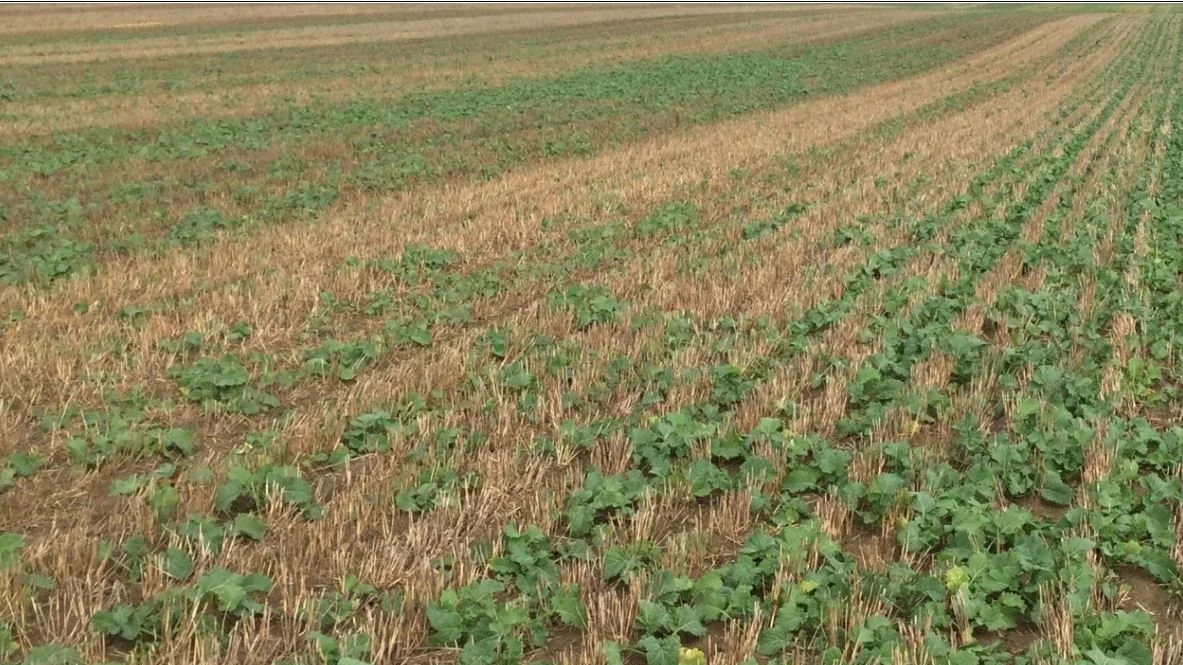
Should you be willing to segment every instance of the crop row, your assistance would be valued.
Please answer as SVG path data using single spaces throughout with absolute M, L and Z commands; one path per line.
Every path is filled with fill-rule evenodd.
M 831 200 L 774 203 L 768 220 L 734 219 L 723 226 L 684 201 L 672 201 L 629 223 L 568 227 L 571 245 L 539 246 L 515 262 L 458 273 L 459 254 L 426 246 L 345 268 L 368 271 L 390 286 L 344 302 L 329 293 L 309 322 L 311 341 L 289 364 L 225 353 L 257 334 L 247 321 L 165 344 L 177 398 L 200 407 L 202 423 L 233 418 L 252 427 L 221 475 L 188 460 L 227 432 L 217 427 L 198 436 L 150 417 L 163 404 L 126 395 L 119 415 L 82 411 L 57 424 L 76 429 L 65 450 L 80 465 L 102 466 L 137 457 L 143 469 L 110 485 L 153 525 L 150 534 L 104 543 L 96 557 L 118 589 L 89 621 L 111 652 L 173 649 L 189 640 L 223 650 L 282 613 L 322 663 L 353 663 L 406 657 L 421 645 L 457 651 L 463 663 L 516 663 L 559 637 L 599 649 L 607 662 L 625 662 L 632 650 L 651 663 L 675 663 L 690 644 L 768 658 L 791 655 L 866 664 L 921 651 L 941 662 L 1010 662 L 1012 656 L 988 634 L 1047 624 L 1062 595 L 1071 632 L 1030 644 L 1024 659 L 1122 658 L 1147 663 L 1153 628 L 1148 614 L 1125 610 L 1112 566 L 1138 565 L 1167 584 L 1177 576 L 1167 545 L 1178 493 L 1172 433 L 1135 420 L 1114 428 L 1114 446 L 1136 432 L 1145 466 L 1114 466 L 1095 477 L 1072 465 L 1090 441 L 1063 433 L 1106 414 L 1096 383 L 1111 348 L 1100 342 L 1122 308 L 1167 331 L 1136 343 L 1157 350 L 1142 368 L 1139 401 L 1168 388 L 1172 377 L 1171 286 L 1177 140 L 1165 142 L 1158 176 L 1135 158 L 1167 117 L 1179 121 L 1169 95 L 1145 95 L 1176 80 L 1178 23 L 1152 20 L 1147 31 L 1059 115 L 1063 124 L 1017 146 L 939 205 L 912 202 L 834 230 L 816 254 L 840 258 L 841 274 L 810 270 L 803 293 L 841 282 L 836 297 L 800 301 L 785 317 L 701 316 L 651 307 L 658 297 L 612 292 L 613 261 L 641 262 L 674 249 L 686 258 L 679 275 L 714 274 L 795 241 L 797 219 Z M 377 562 L 289 612 L 274 600 L 278 572 L 241 574 L 219 564 L 235 553 L 340 521 L 343 493 L 376 472 L 381 487 L 367 511 L 404 515 L 391 528 L 409 543 L 452 521 L 454 537 L 415 544 L 430 581 L 381 583 Z M 284 391 L 353 385 L 398 375 L 391 346 L 412 359 L 444 344 L 443 330 L 468 359 L 454 389 L 370 400 L 358 394 L 338 436 L 316 451 L 291 451 L 279 428 L 264 428 Z M 902 410 L 928 428 L 954 403 L 994 380 L 1006 427 L 992 439 L 968 419 L 946 445 L 960 454 L 943 460 L 904 440 L 875 440 L 889 414 Z M 0 535 L 0 557 L 24 646 L 40 600 L 57 593 L 43 557 L 23 558 L 25 537 Z M 987 308 L 997 334 L 951 333 L 976 300 L 979 284 L 1016 252 L 1043 282 L 1001 292 Z M 805 361 L 819 391 L 798 405 L 787 399 L 746 428 L 735 422 L 790 366 Z M 535 279 L 560 285 L 519 306 L 532 316 L 489 320 L 468 309 L 480 298 L 509 307 L 498 295 Z M 487 505 L 491 491 L 540 468 L 560 475 L 517 494 L 558 491 L 539 502 Z M 1111 182 L 1126 208 L 1154 220 L 1120 224 L 1073 200 Z M 952 357 L 948 388 L 918 392 L 912 375 L 936 353 Z M 3 467 L 16 490 L 43 477 L 36 455 L 12 455 Z M 844 390 L 840 419 L 827 429 L 809 406 L 834 387 Z M 1034 493 L 1070 509 L 1043 516 L 1016 505 Z M 187 513 L 185 492 L 207 495 L 212 513 Z M 1131 270 L 1155 288 L 1152 295 L 1122 285 Z M 889 561 L 869 563 L 866 542 L 886 551 Z M 50 644 L 35 656 L 66 658 L 67 648 Z M 1101 262 L 1087 260 L 1109 241 L 1114 250 Z M 1128 151 L 1127 161 L 1099 158 L 1109 149 Z M 1094 283 L 1092 306 L 1074 313 Z M 1014 382 L 992 374 L 1005 362 Z M 466 525 L 488 509 L 493 521 Z M 848 331 L 867 349 L 847 347 Z M 1139 228 L 1147 251 L 1135 252 Z M 716 522 L 731 515 L 733 532 Z
M 993 17 L 990 30 L 976 29 L 974 42 L 952 41 L 962 28 L 945 18 L 894 27 L 864 37 L 811 48 L 706 56 L 673 56 L 609 68 L 597 67 L 549 78 L 413 94 L 393 104 L 382 98 L 334 104 L 281 108 L 263 116 L 202 120 L 147 130 L 93 129 L 0 148 L 0 169 L 10 204 L 0 213 L 15 230 L 0 255 L 0 278 L 8 282 L 46 282 L 65 277 L 112 253 L 155 251 L 204 243 L 219 233 L 241 233 L 259 225 L 313 219 L 342 199 L 401 190 L 419 183 L 466 178 L 490 178 L 523 164 L 557 157 L 595 154 L 615 145 L 725 118 L 795 103 L 810 95 L 839 93 L 877 82 L 912 76 L 1014 35 L 1014 19 L 1004 15 Z M 864 57 L 872 65 L 853 71 L 844 65 L 847 57 Z M 931 40 L 932 31 L 941 26 L 949 39 Z M 171 175 L 142 177 L 146 170 Z

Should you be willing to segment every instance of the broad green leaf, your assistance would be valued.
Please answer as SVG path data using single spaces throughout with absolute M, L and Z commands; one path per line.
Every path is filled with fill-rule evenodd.
M 464 621 L 455 609 L 433 605 L 429 605 L 427 609 L 427 617 L 433 631 L 432 638 L 433 642 L 440 645 L 455 645 L 464 634 Z
M 246 491 L 246 485 L 240 480 L 233 477 L 234 470 L 242 467 L 232 467 L 231 472 L 231 477 L 217 488 L 215 495 L 215 505 L 218 510 L 222 512 L 230 512 L 232 506 Z
M 245 591 L 249 593 L 267 593 L 272 589 L 273 584 L 267 576 L 257 573 L 253 573 L 242 577 L 240 582 Z
M 798 467 L 789 472 L 786 476 L 782 484 L 782 489 L 787 492 L 794 494 L 808 491 L 814 489 L 817 483 L 820 478 L 820 474 L 814 469 L 806 467 Z
M 54 643 L 50 643 L 33 648 L 26 653 L 23 665 L 79 665 L 83 662 L 75 649 Z
M 43 466 L 45 462 L 43 458 L 35 454 L 29 453 L 18 452 L 10 455 L 7 462 L 7 466 L 13 470 L 18 477 L 28 477 L 33 475 Z
M 684 604 L 678 606 L 674 611 L 672 630 L 677 633 L 685 633 L 699 637 L 705 636 L 707 631 L 700 619 L 698 611 L 695 607 Z
M 513 658 L 509 653 L 522 650 L 521 640 L 512 635 L 510 636 L 493 636 L 480 640 L 469 640 L 461 650 L 458 661 L 459 665 L 482 665 L 502 663 L 515 663 L 520 662 L 520 658 Z
M 200 485 L 209 483 L 214 481 L 216 476 L 210 467 L 202 465 L 188 468 L 185 473 L 185 477 L 189 483 Z
M 624 665 L 624 661 L 621 648 L 619 644 L 613 641 L 605 641 L 601 646 L 601 652 L 604 657 L 605 665 Z
M 1136 556 L 1132 557 L 1133 561 L 1146 570 L 1160 583 L 1167 584 L 1174 582 L 1180 577 L 1177 565 L 1171 556 L 1159 550 L 1144 547 Z
M 163 569 L 165 573 L 174 579 L 182 581 L 188 578 L 192 573 L 194 569 L 194 563 L 192 557 L 185 551 L 171 546 L 163 555 Z
M 671 631 L 672 617 L 668 609 L 662 605 L 642 598 L 638 603 L 637 623 L 640 630 L 644 633 L 662 633 Z
M 53 578 L 43 575 L 34 573 L 22 576 L 21 582 L 24 587 L 28 589 L 41 590 L 51 590 L 56 588 L 56 583 Z
M 24 545 L 24 537 L 20 534 L 8 532 L 4 532 L 0 534 L 0 571 L 13 567 L 19 562 L 19 551 Z
M 211 592 L 217 600 L 218 609 L 225 612 L 232 612 L 241 608 L 248 597 L 246 590 L 241 586 L 231 582 L 227 582 L 212 589 Z
M 588 619 L 586 608 L 580 597 L 580 590 L 577 585 L 553 595 L 550 600 L 550 612 L 564 625 L 575 628 L 586 628 Z
M 320 656 L 327 662 L 338 661 L 341 656 L 341 650 L 340 645 L 337 639 L 329 635 L 316 631 L 311 631 L 306 634 L 306 639 L 311 642 Z
M 161 447 L 168 452 L 174 450 L 185 456 L 191 456 L 195 451 L 195 446 L 193 442 L 193 434 L 190 430 L 182 429 L 169 429 L 161 435 L 160 442 Z
M 1093 665 L 1130 665 L 1129 661 L 1123 658 L 1112 657 L 1106 654 L 1101 650 L 1096 647 L 1084 653 L 1087 662 Z
M 1044 472 L 1043 481 L 1040 490 L 1041 497 L 1050 502 L 1058 505 L 1065 506 L 1070 504 L 1073 498 L 1074 492 L 1073 488 L 1064 482 L 1058 472 L 1049 469 Z
M 156 488 L 149 497 L 149 504 L 155 508 L 159 520 L 164 521 L 170 519 L 180 503 L 180 496 L 176 489 L 170 484 L 164 484 Z
M 648 635 L 637 641 L 637 647 L 645 653 L 647 665 L 678 665 L 681 647 L 681 643 L 677 636 L 672 635 L 662 638 L 658 638 L 652 635 Z
M 238 534 L 244 535 L 256 541 L 260 541 L 265 537 L 267 530 L 267 526 L 263 519 L 255 515 L 247 513 L 243 513 L 236 516 L 233 523 L 233 529 Z

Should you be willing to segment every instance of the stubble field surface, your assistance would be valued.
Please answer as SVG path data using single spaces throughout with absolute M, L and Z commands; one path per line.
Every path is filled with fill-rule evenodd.
M 153 6 L 0 8 L 0 663 L 626 665 L 1183 664 L 1183 347 L 1183 141 L 1182 14 L 1172 7 L 900 6 Z

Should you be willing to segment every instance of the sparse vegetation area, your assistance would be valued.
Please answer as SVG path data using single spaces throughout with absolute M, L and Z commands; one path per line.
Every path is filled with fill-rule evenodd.
M 288 6 L 190 6 L 0 7 L 0 664 L 127 663 L 765 665 L 1164 664 L 1183 661 L 1183 352 L 1173 348 L 1183 328 L 1183 78 L 1183 15 L 1170 6 Z

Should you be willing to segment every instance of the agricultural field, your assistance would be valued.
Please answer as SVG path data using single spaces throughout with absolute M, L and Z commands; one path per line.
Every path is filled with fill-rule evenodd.
M 618 665 L 1183 665 L 1183 11 L 1171 6 L 855 5 L 588 5 L 6 6 L 0 17 L 0 663 Z

